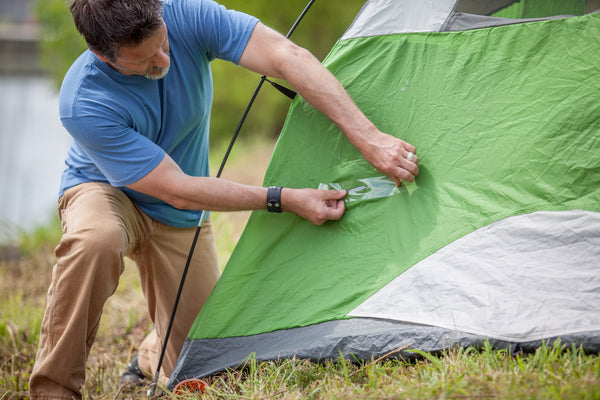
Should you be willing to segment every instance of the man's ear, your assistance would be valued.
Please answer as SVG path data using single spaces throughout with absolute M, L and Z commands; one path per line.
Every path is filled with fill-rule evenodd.
M 98 51 L 90 49 L 90 51 L 94 53 L 100 60 L 106 63 L 110 63 L 109 62 L 108 58 L 99 53 Z

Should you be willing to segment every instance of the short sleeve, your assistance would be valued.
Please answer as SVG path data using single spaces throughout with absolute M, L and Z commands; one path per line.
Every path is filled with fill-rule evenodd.
M 202 48 L 211 60 L 217 58 L 239 64 L 239 60 L 243 52 L 255 26 L 259 20 L 253 16 L 234 10 L 230 10 L 211 0 L 175 0 L 171 2 L 180 5 L 174 7 L 173 12 L 184 14 L 176 20 L 187 21 L 184 30 L 189 29 L 189 37 L 184 31 L 184 36 L 188 38 L 195 38 L 198 46 Z
M 79 146 L 109 182 L 112 186 L 121 187 L 131 184 L 145 176 L 161 162 L 165 155 L 165 151 L 146 137 L 131 128 L 100 117 L 87 116 L 75 118 L 63 118 L 62 123 L 77 142 Z

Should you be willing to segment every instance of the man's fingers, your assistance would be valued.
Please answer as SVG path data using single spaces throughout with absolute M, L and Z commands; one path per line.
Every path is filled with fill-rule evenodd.
M 328 211 L 328 215 L 327 219 L 330 220 L 340 220 L 343 215 L 345 211 L 345 205 L 344 201 L 340 200 L 334 201 L 332 199 L 331 203 L 334 203 L 330 206 L 329 204 L 327 209 Z
M 418 157 L 415 152 L 416 150 L 413 151 L 409 151 L 407 150 L 404 156 L 404 159 L 417 165 L 418 165 L 419 158 Z
M 327 219 L 334 220 L 339 220 L 342 216 L 345 210 L 345 204 L 343 200 L 347 193 L 345 190 L 328 190 L 326 194 L 325 205 L 326 205 L 328 214 Z
M 416 147 L 413 145 L 409 143 L 405 142 L 402 142 L 404 143 L 404 147 L 407 152 L 409 152 L 416 153 Z
M 413 160 L 409 161 L 405 158 L 396 161 L 396 165 L 389 166 L 389 168 L 380 170 L 382 173 L 392 179 L 396 185 L 396 186 L 400 186 L 402 181 L 407 182 L 413 182 L 419 173 L 418 165 L 414 162 L 417 158 L 414 156 Z
M 412 175 L 412 178 L 411 183 L 418 174 L 419 174 L 418 162 L 418 158 L 415 154 L 410 161 L 407 157 L 407 159 L 405 159 L 400 167 L 408 172 Z M 409 153 L 412 154 L 414 153 Z
M 397 158 L 398 165 L 390 173 L 391 176 L 387 175 L 397 184 L 395 185 L 400 186 L 401 182 L 413 182 L 419 173 L 418 162 L 419 164 L 419 158 L 415 153 L 416 149 L 413 145 L 406 144 L 405 150 L 398 160 Z
M 324 198 L 323 198 L 326 202 L 329 200 L 339 200 L 345 197 L 347 193 L 346 190 L 326 190 L 324 193 Z
M 320 192 L 323 209 L 317 213 L 316 217 L 310 220 L 317 225 L 320 225 L 329 220 L 340 220 L 345 211 L 345 205 L 343 199 L 346 194 L 346 190 L 321 190 Z

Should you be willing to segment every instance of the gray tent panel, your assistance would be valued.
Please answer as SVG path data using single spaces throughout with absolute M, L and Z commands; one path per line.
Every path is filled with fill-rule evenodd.
M 511 352 L 524 351 L 533 351 L 542 345 L 542 340 L 523 342 L 511 342 L 444 328 L 379 319 L 355 318 L 347 320 L 330 321 L 310 326 L 265 333 L 252 336 L 215 339 L 186 340 L 181 356 L 186 362 L 177 364 L 168 386 L 172 388 L 180 381 L 192 378 L 201 378 L 215 374 L 227 368 L 239 368 L 253 356 L 258 361 L 290 359 L 294 357 L 319 362 L 339 359 L 341 353 L 348 360 L 366 360 L 377 358 L 392 352 L 392 356 L 412 359 L 417 355 L 409 350 L 414 348 L 420 351 L 437 353 L 457 346 L 481 348 L 486 341 L 496 349 L 506 349 Z M 600 348 L 600 331 L 579 333 L 560 337 L 560 343 L 567 346 L 575 344 L 590 352 L 598 352 Z M 549 336 L 543 340 L 551 344 L 558 338 Z
M 457 5 L 455 11 L 481 15 L 491 15 L 496 12 L 505 8 L 520 0 L 484 0 L 486 1 L 478 0 L 460 0 Z
M 564 15 L 540 18 L 518 19 L 513 19 L 493 17 L 463 13 L 455 13 L 450 16 L 440 31 L 462 31 L 474 29 L 489 28 L 489 27 L 500 26 L 545 20 L 565 18 L 570 17 L 569 15 Z

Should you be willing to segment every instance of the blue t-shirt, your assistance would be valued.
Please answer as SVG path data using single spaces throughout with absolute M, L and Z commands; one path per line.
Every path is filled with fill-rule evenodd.
M 163 201 L 123 187 L 139 180 L 159 164 L 167 152 L 184 172 L 193 176 L 209 176 L 208 144 L 210 112 L 212 100 L 212 79 L 209 62 L 217 57 L 237 64 L 258 20 L 245 14 L 227 9 L 210 0 L 164 0 L 163 16 L 168 30 L 170 50 L 170 71 L 162 80 L 150 80 L 142 76 L 126 76 L 114 70 L 88 50 L 77 59 L 66 75 L 60 91 L 60 119 L 74 140 L 69 150 L 60 188 L 59 195 L 69 188 L 84 182 L 94 181 L 105 182 L 122 189 L 142 210 L 154 219 L 175 227 L 194 227 L 198 222 L 200 211 L 178 210 Z

